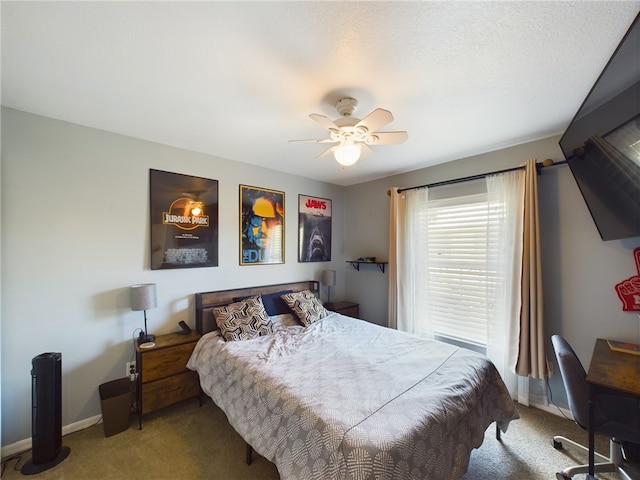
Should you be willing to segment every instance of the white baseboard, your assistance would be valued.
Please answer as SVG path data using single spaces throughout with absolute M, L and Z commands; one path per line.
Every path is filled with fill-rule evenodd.
M 570 420 L 574 421 L 573 416 L 570 411 L 564 408 L 555 406 L 551 404 L 531 403 L 531 407 L 539 409 L 558 416 L 564 417 Z
M 2 447 L 1 452 L 1 457 L 3 460 L 14 455 L 30 450 L 32 446 L 32 438 L 28 438 Z M 92 426 L 102 421 L 102 415 L 98 415 L 67 425 L 62 427 L 62 436 L 79 431 Z

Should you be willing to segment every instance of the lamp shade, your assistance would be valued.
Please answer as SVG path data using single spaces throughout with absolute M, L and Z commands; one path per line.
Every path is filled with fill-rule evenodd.
M 151 283 L 149 284 L 140 284 L 131 286 L 131 309 L 134 311 L 146 310 L 154 308 L 157 306 L 156 291 L 156 284 Z
M 327 286 L 335 286 L 336 278 L 336 271 L 332 270 L 324 270 L 322 276 L 322 283 Z
M 359 146 L 354 144 L 351 140 L 351 142 L 346 142 L 334 150 L 334 156 L 337 162 L 343 166 L 349 166 L 355 164 L 359 159 L 361 154 L 361 150 Z

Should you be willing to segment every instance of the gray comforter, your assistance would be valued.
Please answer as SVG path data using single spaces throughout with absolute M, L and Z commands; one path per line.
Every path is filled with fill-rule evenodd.
M 503 432 L 518 413 L 496 369 L 487 357 L 442 343 L 427 340 L 334 313 L 308 327 L 293 326 L 277 328 L 276 333 L 245 341 L 225 342 L 217 331 L 204 335 L 193 352 L 188 368 L 198 371 L 202 388 L 225 413 L 234 429 L 260 454 L 275 463 L 282 479 L 457 479 L 466 472 L 471 450 L 481 445 L 486 427 L 495 420 Z

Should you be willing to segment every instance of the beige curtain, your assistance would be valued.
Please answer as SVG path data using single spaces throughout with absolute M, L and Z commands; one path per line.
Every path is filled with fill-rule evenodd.
M 416 279 L 417 271 L 422 271 L 422 263 L 420 253 L 423 249 L 421 244 L 414 239 L 427 237 L 419 228 L 420 218 L 416 212 L 425 205 L 428 197 L 428 188 L 421 188 L 399 193 L 396 187 L 390 192 L 391 198 L 389 252 L 388 327 L 414 334 L 418 333 L 418 329 L 425 331 L 424 326 L 417 325 L 417 315 L 421 310 L 419 303 L 425 300 L 425 296 L 421 294 L 421 283 Z
M 515 369 L 518 375 L 536 378 L 544 378 L 550 375 L 550 370 L 546 354 L 546 337 L 544 329 L 542 281 L 537 180 L 537 172 L 535 159 L 529 159 L 525 165 L 526 176 L 524 216 L 522 271 L 522 290 L 521 295 L 522 301 L 520 320 L 518 351 Z
M 388 272 L 389 276 L 388 299 L 388 319 L 387 326 L 394 329 L 398 329 L 398 271 L 397 273 L 398 265 L 399 245 L 401 230 L 400 221 L 405 217 L 402 212 L 403 206 L 403 197 L 399 196 L 397 187 L 393 187 L 389 192 L 390 198 L 390 213 L 389 236 L 389 259 Z

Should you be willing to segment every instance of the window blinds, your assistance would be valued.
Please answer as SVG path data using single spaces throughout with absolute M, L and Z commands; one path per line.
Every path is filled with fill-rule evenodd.
M 490 234 L 488 229 L 489 215 L 487 193 L 430 201 L 424 219 L 428 223 L 426 260 L 428 270 L 422 279 L 428 284 L 429 300 L 425 303 L 433 335 L 483 346 L 487 345 L 488 299 L 494 298 L 496 283 L 496 272 L 489 270 L 488 254 L 497 243 L 497 236 Z

